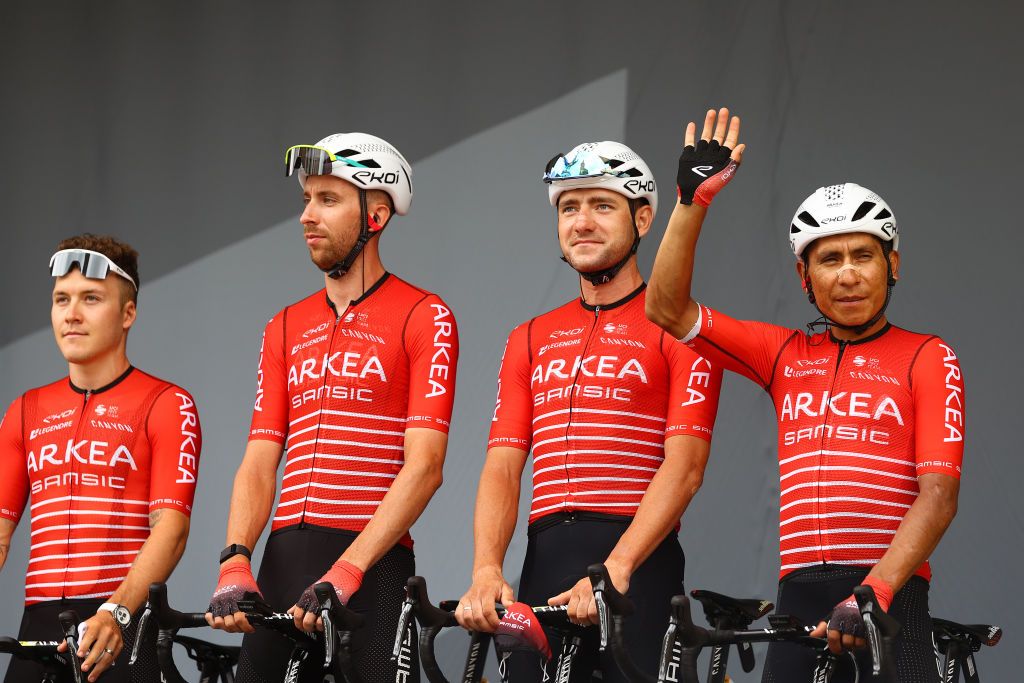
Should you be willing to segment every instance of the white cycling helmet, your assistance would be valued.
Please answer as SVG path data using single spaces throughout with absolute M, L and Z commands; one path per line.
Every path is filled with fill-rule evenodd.
M 626 145 L 613 141 L 581 143 L 566 154 L 561 154 L 552 159 L 545 170 L 544 182 L 548 184 L 549 201 L 552 206 L 557 206 L 559 196 L 568 189 L 605 187 L 630 199 L 646 199 L 652 208 L 652 222 L 657 210 L 657 192 L 654 177 L 644 160 Z
M 297 145 L 288 149 L 285 156 L 286 174 L 291 176 L 297 169 L 299 184 L 304 185 L 307 175 L 332 175 L 343 179 L 364 190 L 382 190 L 390 196 L 397 214 L 404 215 L 408 212 L 413 194 L 410 165 L 398 150 L 385 140 L 369 134 L 355 132 L 329 135 L 314 145 Z
M 897 224 L 889 206 L 880 196 L 868 189 L 854 183 L 839 184 L 819 188 L 798 207 L 790 228 L 790 243 L 795 256 L 800 259 L 808 245 L 816 239 L 833 235 L 862 232 L 876 236 L 884 242 L 891 242 L 893 250 L 899 250 L 899 236 Z

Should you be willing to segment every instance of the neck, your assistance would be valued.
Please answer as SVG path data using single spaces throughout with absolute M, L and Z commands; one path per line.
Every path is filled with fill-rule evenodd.
M 884 328 L 887 323 L 887 318 L 883 315 L 878 321 L 865 331 L 858 334 L 853 330 L 844 329 L 834 326 L 829 328 L 831 333 L 834 338 L 840 341 L 848 341 L 846 342 L 857 341 L 872 336 Z
M 581 293 L 584 302 L 590 305 L 601 306 L 614 303 L 622 299 L 640 287 L 643 281 L 638 269 L 635 255 L 623 267 L 610 282 L 600 285 L 594 285 L 580 276 Z
M 351 302 L 357 300 L 384 275 L 385 271 L 376 249 L 371 249 L 376 240 L 372 240 L 355 261 L 347 273 L 336 279 L 331 278 L 325 275 L 325 283 L 327 294 L 340 314 L 349 306 Z
M 103 387 L 111 383 L 126 372 L 130 365 L 123 346 L 99 358 L 86 363 L 69 363 L 69 377 L 72 384 L 76 387 L 86 390 L 95 390 Z

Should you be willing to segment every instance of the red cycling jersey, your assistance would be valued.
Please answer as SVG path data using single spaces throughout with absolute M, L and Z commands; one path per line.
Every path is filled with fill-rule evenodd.
M 593 307 L 576 300 L 514 328 L 508 339 L 499 375 L 497 403 L 490 432 L 489 447 L 508 446 L 533 452 L 533 497 L 529 522 L 556 512 L 589 511 L 628 516 L 635 515 L 642 498 L 664 458 L 665 438 L 687 434 L 711 441 L 723 371 L 667 335 L 644 317 L 645 293 L 643 285 L 626 298 L 612 305 Z
M 148 515 L 158 508 L 171 508 L 190 515 L 201 447 L 201 432 L 196 407 L 190 394 L 179 387 L 130 367 L 124 375 L 102 389 L 87 391 L 73 386 L 68 378 L 27 392 L 12 402 L 0 426 L 0 516 L 18 522 L 30 495 L 31 537 L 26 587 L 26 604 L 65 598 L 108 598 L 126 577 L 133 560 L 150 534 Z
M 756 382 L 772 396 L 779 425 L 781 577 L 799 568 L 823 564 L 874 566 L 888 548 L 903 517 L 919 493 L 917 477 L 928 472 L 960 477 L 964 431 L 964 387 L 958 360 L 953 350 L 937 336 L 918 334 L 890 325 L 870 337 L 853 342 L 840 342 L 825 332 L 809 336 L 795 330 L 757 322 L 738 321 L 702 305 L 699 331 L 689 344 L 712 360 Z M 929 580 L 930 568 L 926 561 L 915 573 Z
M 260 355 L 257 391 L 249 440 L 269 440 L 284 445 L 287 452 L 281 492 L 271 531 L 304 523 L 359 532 L 366 526 L 404 463 L 404 432 L 409 427 L 428 428 L 447 433 L 453 405 L 458 349 L 458 334 L 453 314 L 439 297 L 411 285 L 389 273 L 338 315 L 324 289 L 282 310 L 266 325 Z M 412 546 L 407 533 L 401 543 Z

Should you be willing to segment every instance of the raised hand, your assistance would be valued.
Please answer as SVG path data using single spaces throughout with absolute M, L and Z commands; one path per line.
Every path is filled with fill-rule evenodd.
M 680 203 L 688 205 L 694 203 L 705 207 L 709 206 L 715 195 L 733 178 L 742 158 L 745 148 L 744 144 L 738 144 L 740 129 L 740 120 L 738 116 L 729 117 L 729 110 L 724 107 L 717 111 L 710 108 L 706 114 L 701 138 L 696 140 L 696 124 L 690 121 L 686 127 L 683 150 L 680 157 L 677 175 L 677 189 Z

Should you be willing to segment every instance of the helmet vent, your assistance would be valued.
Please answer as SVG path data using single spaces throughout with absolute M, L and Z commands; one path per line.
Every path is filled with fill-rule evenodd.
M 819 224 L 813 216 L 807 211 L 802 211 L 798 216 L 798 218 L 806 223 L 811 226 L 816 227 L 820 227 Z
M 880 219 L 891 218 L 892 216 L 891 212 L 887 209 L 883 207 L 875 217 L 876 219 Z
M 845 185 L 832 185 L 824 188 L 827 201 L 834 201 L 843 199 L 845 191 Z
M 876 204 L 872 202 L 866 201 L 861 203 L 857 210 L 852 217 L 851 221 L 857 221 L 863 218 L 870 210 L 876 206 Z
M 795 224 L 791 224 L 791 228 L 790 233 L 791 235 L 794 234 L 801 232 L 801 229 L 794 223 Z
M 376 161 L 372 159 L 368 159 L 358 162 L 366 167 L 371 168 L 381 168 L 380 164 Z
M 336 156 L 347 157 L 351 157 L 360 154 L 360 152 L 356 150 L 350 148 L 335 153 Z

